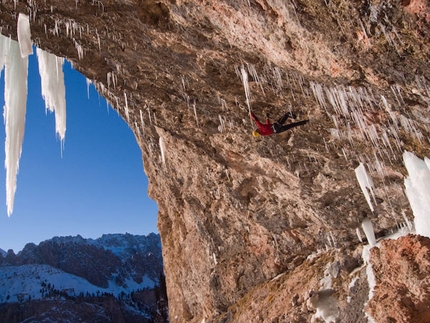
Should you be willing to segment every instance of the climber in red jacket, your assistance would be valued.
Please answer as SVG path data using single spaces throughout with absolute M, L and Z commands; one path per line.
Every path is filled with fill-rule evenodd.
M 266 114 L 266 124 L 261 123 L 255 115 L 250 111 L 250 116 L 255 122 L 258 128 L 251 133 L 255 137 L 262 136 L 266 136 L 274 134 L 278 134 L 285 131 L 295 127 L 303 125 L 309 122 L 309 120 L 305 120 L 297 122 L 284 125 L 288 118 L 295 119 L 296 117 L 292 112 L 288 112 L 282 116 L 279 120 L 272 124 L 270 123 L 268 114 Z

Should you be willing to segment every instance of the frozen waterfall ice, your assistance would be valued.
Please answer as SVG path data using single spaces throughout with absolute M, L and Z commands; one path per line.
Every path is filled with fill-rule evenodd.
M 7 52 L 5 63 L 5 97 L 4 116 L 6 137 L 5 144 L 6 191 L 6 203 L 8 216 L 10 216 L 13 210 L 17 174 L 19 169 L 19 161 L 21 154 L 24 135 L 27 92 L 28 57 L 22 58 L 19 44 L 14 41 L 7 42 L 3 39 L 1 42 L 2 47 L 1 52 Z
M 428 158 L 421 159 L 410 152 L 404 152 L 403 159 L 409 175 L 404 181 L 406 190 L 406 194 L 409 200 L 414 216 L 415 233 L 428 237 L 430 237 L 430 216 L 429 212 L 430 208 L 430 167 L 429 169 L 430 162 Z
M 2 35 L 0 35 L 0 72 L 2 71 L 6 62 L 6 61 L 10 46 L 10 42 L 11 42 L 10 38 L 5 37 Z
M 66 102 L 65 93 L 64 74 L 62 68 L 64 61 L 65 60 L 38 48 L 36 50 L 39 68 L 39 72 L 41 79 L 41 90 L 45 103 L 46 109 L 51 112 L 55 112 L 56 132 L 59 136 L 62 143 L 65 137 L 66 127 Z
M 6 203 L 8 216 L 10 216 L 13 210 L 17 176 L 19 169 L 19 161 L 21 156 L 24 134 L 28 84 L 27 86 L 28 63 L 28 55 L 33 53 L 30 30 L 30 26 L 28 16 L 19 13 L 17 28 L 18 42 L 13 41 L 6 37 L 0 35 L 0 72 L 5 66 L 5 88 L 4 92 L 5 98 L 4 115 L 5 131 L 6 135 L 5 146 L 6 190 Z M 55 111 L 56 116 L 56 130 L 62 142 L 65 136 L 66 124 L 66 110 L 64 76 L 62 69 L 63 59 L 38 49 L 37 51 L 42 88 L 42 95 L 45 100 L 46 108 L 51 111 Z
M 363 193 L 370 208 L 373 213 L 374 209 L 372 205 L 368 190 L 366 189 L 369 189 L 371 193 L 374 200 L 375 200 L 375 197 L 373 191 L 374 186 L 372 180 L 368 175 L 366 171 L 365 167 L 361 162 L 360 164 L 355 170 L 356 176 Z
M 20 49 L 21 57 L 24 58 L 33 53 L 31 37 L 29 18 L 28 16 L 22 13 L 20 13 L 18 17 L 17 29 L 17 33 L 19 45 Z
M 362 222 L 362 226 L 363 230 L 364 231 L 369 244 L 371 247 L 375 245 L 376 245 L 376 240 L 374 230 L 372 223 L 369 218 L 366 217 Z

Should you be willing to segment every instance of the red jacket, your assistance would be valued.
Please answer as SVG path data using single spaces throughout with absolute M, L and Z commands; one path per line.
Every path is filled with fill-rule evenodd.
M 250 111 L 250 115 L 255 122 L 259 130 L 261 136 L 266 136 L 274 134 L 274 132 L 271 124 L 268 118 L 266 118 L 266 124 L 261 123 L 255 115 L 251 112 Z

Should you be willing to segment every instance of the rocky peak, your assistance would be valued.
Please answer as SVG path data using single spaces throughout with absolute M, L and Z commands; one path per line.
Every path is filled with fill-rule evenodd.
M 23 250 L 16 255 L 8 255 L 3 261 L 3 265 L 21 266 L 31 264 L 43 264 L 83 278 L 95 285 L 107 289 L 111 280 L 116 276 L 116 284 L 121 286 L 126 285 L 126 280 L 136 281 L 137 285 L 141 283 L 145 275 L 156 284 L 163 269 L 160 240 L 159 235 L 155 234 L 144 236 L 113 234 L 103 236 L 97 239 L 85 239 L 80 236 L 58 237 L 43 241 L 38 246 L 33 243 L 26 244 Z
M 367 301 L 369 288 L 362 256 L 361 222 L 369 217 L 379 239 L 413 216 L 402 185 L 406 172 L 401 157 L 404 150 L 412 151 L 420 157 L 429 156 L 428 130 L 430 93 L 429 66 L 429 7 L 426 1 L 233 1 L 110 1 L 70 2 L 48 0 L 44 2 L 5 2 L 0 5 L 1 32 L 16 39 L 16 18 L 19 11 L 30 15 L 33 42 L 39 47 L 69 59 L 92 82 L 129 124 L 142 151 L 145 170 L 150 182 L 149 193 L 159 206 L 159 229 L 162 241 L 171 320 L 181 322 L 249 322 L 251 317 L 263 322 L 283 321 L 306 322 L 311 320 L 365 322 L 364 305 Z M 290 109 L 301 119 L 311 119 L 307 125 L 273 137 L 254 139 L 250 134 L 254 127 L 248 113 L 251 108 L 262 120 L 267 111 L 274 120 Z M 373 179 L 375 199 L 371 210 L 353 172 L 362 163 Z M 327 315 L 320 313 L 323 302 L 333 305 Z M 389 311 L 371 312 L 383 322 Z
M 80 236 L 72 237 L 56 237 L 36 245 L 30 242 L 17 256 L 12 253 L 2 260 L 0 267 L 0 319 L 5 322 L 21 322 L 29 319 L 33 322 L 81 321 L 104 322 L 167 322 L 167 301 L 159 235 L 140 236 L 115 234 L 96 239 L 85 239 Z M 106 241 L 116 241 L 114 251 L 112 251 L 112 244 L 104 245 Z M 140 246 L 139 250 L 130 248 L 130 241 Z

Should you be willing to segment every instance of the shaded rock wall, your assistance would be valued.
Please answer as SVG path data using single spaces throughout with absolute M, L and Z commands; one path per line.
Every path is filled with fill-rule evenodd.
M 357 229 L 366 216 L 372 220 L 378 238 L 388 233 L 412 214 L 403 190 L 404 169 L 400 155 L 405 150 L 429 156 L 428 130 L 430 93 L 429 68 L 429 9 L 425 1 L 195 1 L 47 1 L 42 3 L 5 1 L 0 6 L 2 33 L 15 38 L 17 11 L 31 14 L 32 38 L 37 46 L 69 59 L 75 67 L 90 79 L 130 125 L 142 150 L 145 171 L 150 181 L 149 194 L 159 205 L 159 223 L 168 288 L 171 321 L 214 322 L 248 321 L 253 313 L 265 313 L 257 320 L 304 322 L 329 319 L 317 311 L 320 298 L 329 303 L 337 299 L 339 310 L 330 313 L 342 322 L 366 322 L 363 310 L 368 292 Z M 248 115 L 249 107 L 261 118 L 269 111 L 273 120 L 291 108 L 302 118 L 310 118 L 310 124 L 275 137 L 255 139 L 249 134 L 254 127 Z M 363 162 L 375 184 L 375 211 L 371 212 L 355 178 L 354 169 Z M 248 76 L 251 96 L 248 106 L 245 95 L 242 68 Z M 295 305 L 293 313 L 282 303 L 290 297 Z M 355 279 L 353 298 L 348 299 L 351 279 Z M 332 286 L 326 287 L 329 278 Z

